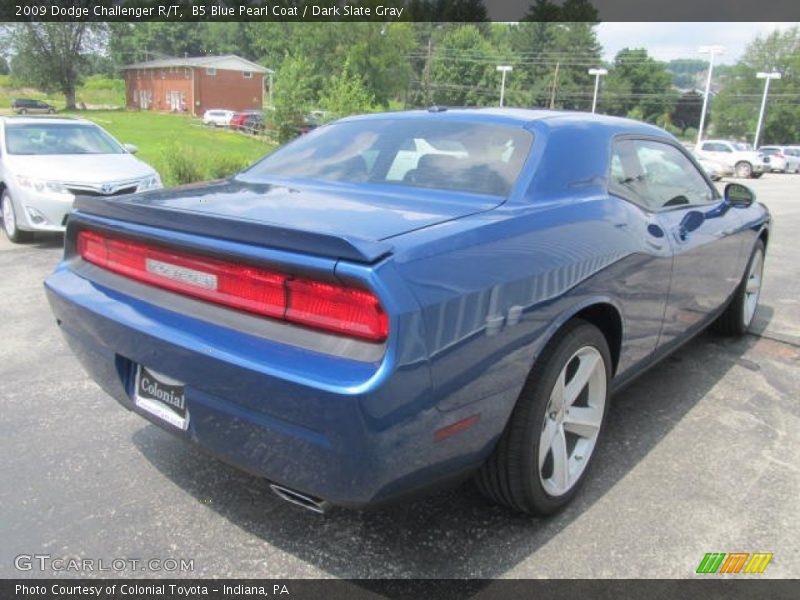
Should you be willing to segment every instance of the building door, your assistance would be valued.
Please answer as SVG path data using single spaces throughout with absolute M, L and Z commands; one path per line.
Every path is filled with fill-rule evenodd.
M 167 94 L 167 103 L 168 109 L 172 112 L 179 112 L 181 109 L 181 93 L 178 91 L 168 91 Z

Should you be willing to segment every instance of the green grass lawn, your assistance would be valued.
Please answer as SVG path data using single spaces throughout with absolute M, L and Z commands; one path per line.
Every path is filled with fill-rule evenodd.
M 203 127 L 199 119 L 183 115 L 162 114 L 143 111 L 82 111 L 74 114 L 93 121 L 107 130 L 121 142 L 134 144 L 139 147 L 138 157 L 158 170 L 166 186 L 222 177 L 232 174 L 270 152 L 276 145 L 257 138 L 226 130 Z

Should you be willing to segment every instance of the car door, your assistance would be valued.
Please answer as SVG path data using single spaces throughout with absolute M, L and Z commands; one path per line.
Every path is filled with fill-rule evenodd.
M 676 144 L 654 139 L 638 139 L 633 142 L 642 177 L 641 187 L 672 249 L 672 274 L 662 330 L 658 343 L 660 347 L 673 343 L 685 333 L 705 325 L 730 296 L 740 281 L 740 255 L 743 250 L 743 236 L 738 235 L 741 225 L 741 216 L 721 196 L 683 149 Z
M 704 142 L 701 148 L 702 155 L 709 158 L 716 160 L 728 165 L 733 166 L 733 158 L 732 160 L 733 149 L 724 143 L 714 142 Z

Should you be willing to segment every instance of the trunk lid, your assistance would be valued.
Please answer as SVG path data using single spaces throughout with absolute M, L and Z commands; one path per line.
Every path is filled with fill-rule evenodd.
M 114 198 L 97 198 L 79 197 L 75 207 L 78 212 L 263 245 L 370 263 L 389 253 L 392 247 L 386 240 L 398 235 L 493 208 L 502 201 L 498 198 L 466 194 L 376 185 L 302 183 L 298 184 L 257 183 L 233 180 L 191 185 Z

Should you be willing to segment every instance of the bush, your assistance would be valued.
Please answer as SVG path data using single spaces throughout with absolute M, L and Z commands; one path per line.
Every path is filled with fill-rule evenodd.
M 213 179 L 220 179 L 228 177 L 237 173 L 250 164 L 252 162 L 242 157 L 232 156 L 219 156 L 210 158 L 207 162 L 207 170 L 208 178 Z
M 154 166 L 160 173 L 166 186 L 171 186 L 225 178 L 235 174 L 250 164 L 252 161 L 242 156 L 217 155 L 213 152 L 207 153 L 201 152 L 194 148 L 173 141 L 155 162 Z
M 203 167 L 195 150 L 191 147 L 183 146 L 173 142 L 168 146 L 154 166 L 161 174 L 165 185 L 178 185 L 200 181 L 206 179 Z
M 689 127 L 683 131 L 682 137 L 687 140 L 694 142 L 697 139 L 698 131 L 695 127 Z

